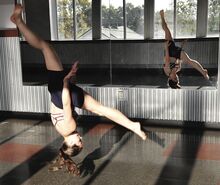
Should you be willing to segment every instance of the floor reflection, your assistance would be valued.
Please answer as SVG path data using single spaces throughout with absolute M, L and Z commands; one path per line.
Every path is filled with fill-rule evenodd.
M 87 84 L 100 86 L 103 85 L 124 85 L 131 86 L 129 85 L 136 86 L 151 86 L 159 88 L 168 88 L 167 83 L 167 77 L 163 73 L 162 68 L 137 69 L 125 69 L 127 68 L 122 69 L 114 68 L 111 71 L 110 68 L 89 69 L 79 69 L 77 79 L 77 83 L 82 84 Z M 179 72 L 180 83 L 183 88 L 187 87 L 190 88 L 214 87 L 216 87 L 217 83 L 217 78 L 218 68 L 212 68 L 208 69 L 210 78 L 210 80 L 205 80 L 201 74 L 194 69 L 182 69 L 180 73 Z M 47 75 L 46 71 L 42 71 L 42 69 L 36 70 L 36 67 L 33 71 L 27 68 L 23 74 L 23 80 L 24 84 L 30 84 L 34 85 L 47 84 Z

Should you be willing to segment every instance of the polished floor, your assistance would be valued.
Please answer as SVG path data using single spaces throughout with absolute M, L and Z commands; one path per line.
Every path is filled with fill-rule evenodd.
M 77 76 L 77 82 L 80 86 L 84 84 L 92 86 L 107 86 L 105 85 L 117 86 L 136 87 L 143 86 L 147 88 L 168 88 L 167 81 L 167 77 L 163 74 L 163 70 L 161 68 L 139 69 L 105 69 L 101 68 L 95 69 L 86 69 L 88 68 L 82 69 L 80 67 Z M 215 89 L 217 85 L 217 76 L 218 78 L 217 68 L 209 68 L 208 70 L 210 78 L 209 80 L 204 79 L 202 75 L 194 69 L 182 69 L 179 74 L 180 84 L 182 87 L 182 89 L 190 88 L 191 89 L 205 89 L 203 88 Z M 32 68 L 28 67 L 22 67 L 23 73 L 23 77 L 22 77 L 24 85 L 38 85 L 47 84 L 47 73 L 45 69 L 44 71 L 44 66 L 40 67 L 34 67 L 34 69 L 32 65 Z M 68 71 L 70 67 L 66 67 L 66 71 Z
M 59 147 L 61 146 L 62 139 L 57 133 L 49 120 L 42 120 L 33 116 L 32 119 L 22 118 L 13 118 L 1 119 L 0 124 L 0 185 L 68 185 L 72 184 L 79 185 L 95 184 L 93 185 L 220 185 L 220 135 L 219 130 L 208 130 L 200 128 L 188 128 L 154 127 L 146 123 L 142 126 L 148 135 L 148 139 L 144 142 L 137 136 L 116 124 L 102 121 L 98 122 L 81 121 L 78 126 L 78 131 L 83 135 L 84 147 L 83 151 L 73 160 L 77 163 L 81 165 L 81 177 L 76 177 L 62 170 L 52 172 L 48 169 L 52 166 L 52 162 L 57 156 Z M 160 121 L 153 120 L 155 123 Z

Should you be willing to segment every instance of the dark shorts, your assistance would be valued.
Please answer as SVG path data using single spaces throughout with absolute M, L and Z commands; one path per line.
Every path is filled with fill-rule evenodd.
M 169 56 L 172 57 L 177 58 L 175 59 L 180 59 L 181 55 L 182 48 L 175 45 L 175 44 L 173 40 L 170 40 L 169 43 L 170 44 L 169 47 Z
M 63 108 L 62 99 L 63 80 L 66 74 L 64 71 L 52 71 L 48 70 L 48 91 L 50 92 L 51 96 L 51 100 L 54 105 L 62 109 Z M 71 103 L 73 108 L 75 107 L 82 108 L 82 107 L 84 103 L 84 94 L 83 89 L 82 89 L 74 84 L 70 84 L 69 86 L 71 97 Z

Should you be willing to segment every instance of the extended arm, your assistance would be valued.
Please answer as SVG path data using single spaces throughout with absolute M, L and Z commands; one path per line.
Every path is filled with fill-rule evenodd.
M 64 122 L 68 124 L 72 124 L 73 128 L 74 126 L 74 131 L 76 128 L 76 123 L 74 119 L 73 120 L 72 110 L 71 101 L 71 97 L 69 87 L 69 82 L 72 77 L 75 76 L 78 68 L 78 66 L 77 68 L 78 62 L 75 62 L 70 71 L 65 77 L 63 80 L 63 86 L 62 95 L 62 99 L 64 114 Z
M 69 89 L 69 78 L 67 78 L 65 77 L 63 81 L 62 99 L 63 106 L 64 116 L 64 122 L 68 124 L 73 124 L 74 130 L 76 129 L 76 124 L 74 118 L 73 120 L 72 112 L 71 101 L 71 97 Z
M 169 48 L 169 41 L 165 42 L 165 50 L 164 63 L 164 67 L 163 68 L 166 75 L 169 76 L 170 72 L 170 61 L 169 50 L 168 46 Z
M 169 65 L 170 63 L 169 49 L 169 41 L 166 41 L 165 44 L 165 66 Z

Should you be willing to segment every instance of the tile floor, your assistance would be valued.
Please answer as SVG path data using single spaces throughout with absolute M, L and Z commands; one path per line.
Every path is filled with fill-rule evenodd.
M 4 119 L 0 121 L 0 185 L 68 185 L 72 184 L 79 185 L 85 185 L 89 184 L 100 185 L 198 185 L 220 185 L 220 134 L 219 130 L 194 129 L 180 128 L 156 127 L 148 126 L 147 124 L 143 126 L 148 135 L 148 139 L 144 142 L 137 136 L 123 128 L 112 123 L 106 122 L 79 122 L 78 131 L 83 135 L 84 149 L 77 157 L 73 158 L 76 163 L 81 164 L 81 177 L 76 177 L 71 174 L 67 173 L 63 170 L 52 172 L 48 170 L 52 161 L 56 158 L 62 139 L 56 131 L 49 120 L 33 119 L 24 119 L 18 118 Z

